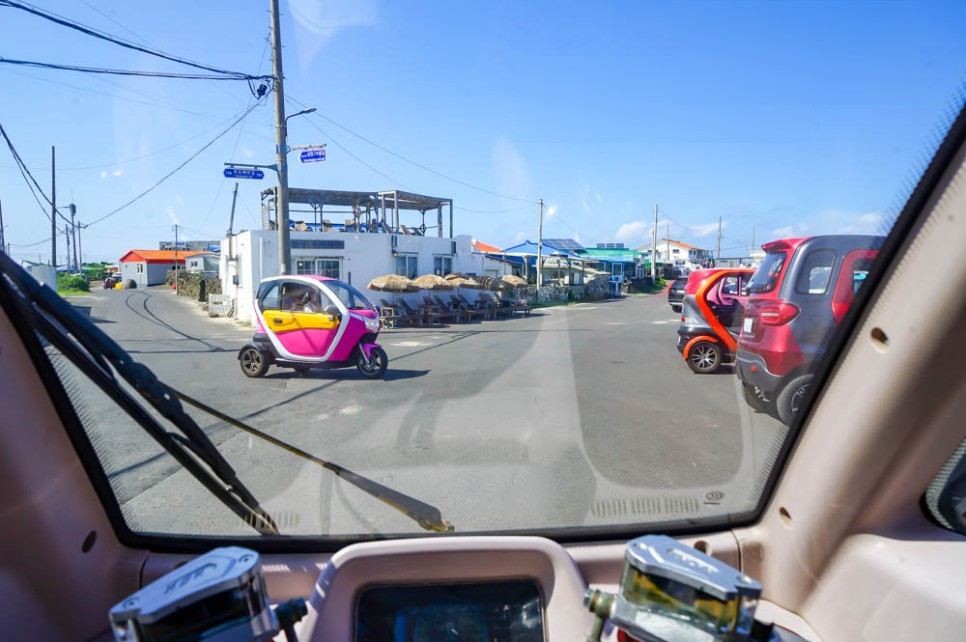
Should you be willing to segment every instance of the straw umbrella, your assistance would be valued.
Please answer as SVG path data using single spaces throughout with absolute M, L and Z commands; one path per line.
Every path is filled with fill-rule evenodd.
M 393 304 L 395 304 L 397 292 L 415 292 L 420 289 L 413 281 L 401 275 L 395 274 L 390 274 L 377 277 L 370 281 L 367 286 L 370 290 L 386 292 L 392 292 L 393 296 Z
M 414 279 L 413 282 L 420 290 L 440 290 L 451 291 L 455 286 L 446 279 L 445 278 L 435 274 L 425 274 Z
M 505 275 L 501 277 L 501 280 L 511 287 L 524 287 L 528 285 L 527 281 L 521 277 L 514 275 Z

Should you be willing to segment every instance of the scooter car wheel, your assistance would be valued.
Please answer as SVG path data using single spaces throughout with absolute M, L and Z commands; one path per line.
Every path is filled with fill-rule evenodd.
M 268 369 L 269 365 L 265 357 L 257 348 L 251 347 L 244 348 L 239 356 L 239 361 L 242 371 L 247 377 L 254 378 L 263 376 Z
M 383 376 L 388 366 L 388 357 L 385 351 L 380 347 L 375 347 L 370 350 L 370 358 L 367 362 L 360 346 L 360 352 L 357 364 L 358 371 L 365 377 L 371 379 L 379 378 Z
M 722 359 L 722 352 L 719 346 L 709 341 L 700 341 L 691 347 L 687 360 L 688 366 L 696 373 L 701 374 L 705 374 L 713 372 L 721 365 Z

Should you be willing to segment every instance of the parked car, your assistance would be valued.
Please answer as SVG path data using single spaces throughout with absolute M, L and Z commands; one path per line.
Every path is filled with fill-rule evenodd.
M 688 276 L 684 276 L 675 279 L 672 283 L 668 291 L 668 303 L 673 311 L 679 313 L 682 311 L 682 305 L 688 280 Z
M 747 297 L 743 295 L 746 285 L 753 273 L 753 269 L 709 269 L 692 272 L 688 280 L 682 307 L 682 317 L 677 331 L 678 337 L 677 348 L 692 371 L 699 374 L 714 373 L 724 364 L 733 362 L 742 319 L 742 311 Z
M 801 407 L 813 376 L 813 367 L 824 352 L 829 335 L 841 322 L 880 248 L 885 237 L 860 235 L 831 235 L 773 241 L 762 246 L 766 256 L 748 284 L 749 299 L 746 305 L 736 353 L 737 374 L 742 383 L 745 399 L 755 410 L 773 412 L 785 424 L 790 424 Z

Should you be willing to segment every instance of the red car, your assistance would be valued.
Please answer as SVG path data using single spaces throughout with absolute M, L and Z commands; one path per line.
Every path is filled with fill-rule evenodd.
M 766 255 L 748 285 L 749 298 L 745 310 L 736 354 L 737 374 L 743 385 L 745 399 L 755 410 L 773 412 L 784 423 L 789 425 L 801 409 L 813 375 L 813 367 L 824 352 L 828 339 L 842 320 L 878 252 L 885 237 L 858 235 L 831 235 L 779 240 L 762 245 Z

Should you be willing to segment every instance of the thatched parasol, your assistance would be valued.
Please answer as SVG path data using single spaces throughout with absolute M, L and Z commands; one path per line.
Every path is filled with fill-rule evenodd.
M 514 275 L 505 275 L 500 278 L 503 282 L 512 287 L 524 287 L 528 285 L 527 281 L 521 277 Z
M 482 288 L 492 291 L 504 290 L 510 287 L 507 283 L 498 278 L 487 276 L 480 276 L 478 280 Z
M 377 277 L 371 280 L 367 286 L 369 290 L 388 292 L 392 293 L 393 304 L 395 304 L 397 292 L 414 292 L 419 291 L 419 287 L 411 280 L 401 275 L 395 274 L 390 274 Z
M 447 282 L 457 288 L 478 289 L 483 289 L 479 282 L 464 274 L 459 273 L 457 274 L 448 274 L 445 278 Z
M 427 275 L 422 275 L 413 280 L 413 282 L 420 290 L 445 290 L 449 291 L 454 289 L 455 285 L 446 279 L 436 274 L 425 274 Z

